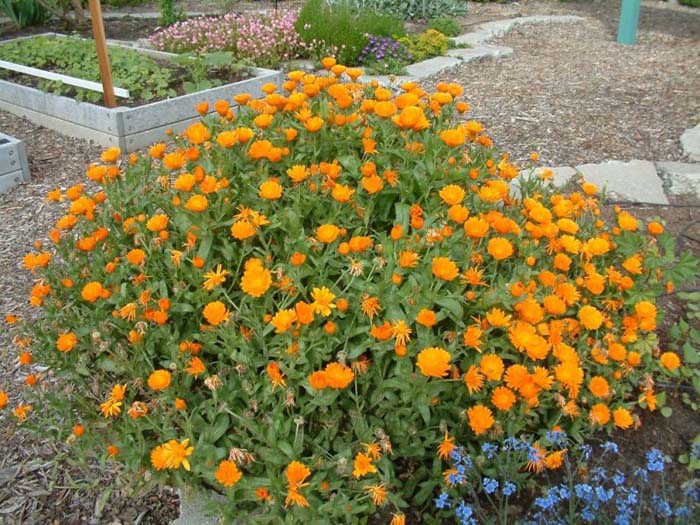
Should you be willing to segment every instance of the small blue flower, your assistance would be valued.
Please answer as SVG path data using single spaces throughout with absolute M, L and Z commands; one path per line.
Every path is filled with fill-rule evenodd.
M 488 443 L 484 443 L 481 448 L 483 453 L 486 455 L 487 459 L 493 459 L 493 458 L 498 450 L 498 446 L 494 444 Z
M 652 503 L 657 513 L 658 514 L 664 517 L 670 517 L 674 514 L 670 504 L 664 499 L 658 496 L 654 495 L 652 498 Z
M 647 470 L 650 472 L 660 472 L 664 471 L 664 466 L 665 458 L 662 452 L 656 448 L 652 448 L 646 455 L 647 463 Z
M 617 471 L 615 475 L 613 476 L 612 480 L 615 485 L 620 486 L 624 484 L 626 477 L 621 472 Z
M 592 497 L 593 492 L 592 488 L 589 484 L 585 483 L 582 483 L 575 485 L 574 490 L 577 498 L 585 501 L 589 501 Z
M 700 457 L 700 442 L 696 442 L 692 444 L 691 452 L 691 456 L 695 459 L 699 459 Z
M 595 490 L 596 496 L 600 502 L 604 503 L 609 501 L 613 498 L 614 494 L 613 489 L 606 489 L 601 486 L 597 486 Z
M 553 444 L 560 445 L 564 445 L 566 442 L 566 434 L 562 431 L 551 431 L 546 434 L 545 439 Z
M 609 441 L 605 443 L 601 447 L 605 453 L 612 453 L 616 455 L 619 453 L 619 449 L 617 444 L 613 442 Z
M 502 492 L 504 496 L 509 497 L 515 493 L 517 489 L 515 484 L 509 481 L 507 481 L 504 485 Z
M 485 493 L 490 495 L 494 493 L 498 490 L 499 484 L 497 480 L 486 477 L 484 477 L 482 481 Z
M 450 508 L 449 496 L 446 492 L 442 492 L 439 496 L 440 497 L 436 498 L 435 503 L 436 508 L 441 509 Z
M 648 471 L 645 469 L 637 467 L 634 472 L 634 476 L 641 479 L 644 482 L 648 482 Z

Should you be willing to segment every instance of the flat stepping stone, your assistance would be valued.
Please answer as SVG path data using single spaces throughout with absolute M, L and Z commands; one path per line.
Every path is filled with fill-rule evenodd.
M 406 67 L 407 74 L 418 79 L 422 79 L 436 74 L 448 68 L 455 67 L 461 63 L 460 59 L 452 57 L 439 56 L 413 64 Z
M 189 488 L 184 488 L 178 491 L 180 499 L 180 514 L 178 518 L 171 522 L 171 525 L 217 525 L 221 523 L 219 519 L 210 515 L 211 509 L 207 506 L 213 503 L 221 505 L 228 504 L 228 499 L 211 491 L 207 493 L 199 492 Z
M 664 191 L 662 179 L 658 175 L 653 162 L 638 160 L 633 160 L 628 162 L 616 161 L 610 161 L 599 164 L 587 164 L 576 166 L 576 170 L 580 172 L 586 181 L 597 185 L 600 190 L 606 189 L 607 193 L 620 200 L 632 202 L 658 204 L 670 204 Z
M 490 58 L 507 57 L 513 55 L 513 49 L 508 47 L 487 44 L 483 44 L 475 48 L 461 48 L 448 50 L 447 55 L 451 57 L 458 58 L 464 62 L 468 62 Z
M 454 40 L 459 44 L 468 44 L 472 46 L 477 46 L 488 41 L 488 40 L 502 36 L 514 27 L 519 25 L 532 24 L 569 23 L 575 23 L 584 21 L 583 17 L 568 15 L 542 15 L 538 16 L 531 16 L 487 22 L 478 26 L 475 31 L 455 37 Z
M 689 195 L 700 196 L 700 164 L 694 164 L 678 162 L 659 162 L 655 164 L 659 174 L 662 179 L 667 193 L 673 195 Z
M 688 156 L 691 161 L 700 162 L 700 125 L 687 130 L 681 135 L 680 142 L 685 155 Z

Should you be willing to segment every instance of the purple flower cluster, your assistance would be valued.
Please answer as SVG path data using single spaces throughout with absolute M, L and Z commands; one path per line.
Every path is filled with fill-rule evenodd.
M 274 67 L 285 61 L 308 56 L 314 52 L 311 45 L 304 43 L 294 26 L 299 11 L 289 11 L 281 13 L 270 11 L 261 13 L 240 14 L 232 13 L 221 16 L 190 19 L 159 30 L 148 39 L 156 49 L 177 53 L 191 52 L 204 53 L 223 51 L 232 52 L 237 59 L 247 59 L 262 67 Z
M 369 42 L 363 49 L 357 59 L 359 63 L 364 65 L 371 64 L 380 64 L 385 62 L 389 62 L 395 64 L 406 65 L 411 63 L 413 58 L 411 54 L 405 46 L 397 41 L 390 37 L 382 36 L 369 35 Z

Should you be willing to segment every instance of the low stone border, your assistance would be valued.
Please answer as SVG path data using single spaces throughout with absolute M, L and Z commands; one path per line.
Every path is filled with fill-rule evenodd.
M 690 160 L 696 162 L 700 162 L 700 124 L 692 128 L 688 129 L 681 135 L 680 140 L 684 154 L 689 157 Z
M 554 15 L 550 16 L 529 16 L 489 22 L 477 26 L 474 31 L 459 36 L 452 39 L 459 45 L 467 45 L 471 47 L 449 49 L 446 56 L 435 57 L 406 67 L 407 75 L 392 76 L 384 75 L 370 75 L 362 78 L 367 81 L 375 80 L 384 85 L 412 81 L 419 81 L 436 74 L 448 68 L 454 67 L 466 62 L 512 55 L 514 51 L 508 47 L 488 44 L 487 42 L 503 35 L 518 25 L 533 24 L 576 23 L 586 20 L 582 17 L 569 15 Z
M 24 142 L 5 134 L 0 133 L 0 193 L 5 192 L 20 182 L 31 180 L 26 148 Z

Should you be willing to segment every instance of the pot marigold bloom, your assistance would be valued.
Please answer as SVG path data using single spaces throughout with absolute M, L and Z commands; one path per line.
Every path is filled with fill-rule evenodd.
M 681 364 L 680 359 L 676 353 L 672 352 L 664 352 L 660 357 L 661 366 L 669 370 L 674 370 L 678 368 Z
M 489 240 L 487 248 L 488 253 L 496 260 L 501 260 L 506 259 L 512 255 L 514 250 L 512 243 L 508 240 L 500 237 L 496 237 Z
M 315 116 L 308 119 L 304 122 L 304 127 L 310 132 L 314 133 L 320 130 L 323 126 L 324 122 L 322 118 L 317 116 Z
M 439 458 L 445 461 L 449 460 L 451 452 L 455 449 L 454 441 L 455 437 L 449 437 L 447 430 L 443 440 L 438 447 L 437 453 Z
M 592 425 L 605 425 L 610 421 L 611 415 L 609 408 L 605 404 L 599 403 L 592 406 L 589 415 L 589 419 Z
M 319 313 L 324 317 L 328 317 L 331 313 L 332 309 L 336 309 L 336 305 L 332 302 L 335 296 L 327 287 L 323 287 L 319 288 L 313 288 L 311 295 L 313 301 L 312 305 L 314 313 Z
M 127 412 L 132 419 L 137 419 L 146 416 L 148 413 L 148 407 L 144 402 L 134 401 Z
M 196 145 L 201 144 L 208 140 L 211 136 L 209 129 L 201 122 L 196 122 L 188 127 L 183 134 L 187 139 L 191 143 Z
M 238 483 L 242 477 L 242 473 L 238 468 L 235 462 L 227 460 L 222 460 L 219 464 L 215 473 L 215 479 L 225 487 L 231 487 Z
M 146 257 L 146 255 L 144 251 L 140 249 L 131 249 L 127 254 L 126 258 L 128 262 L 135 265 L 139 265 L 143 263 Z
M 186 439 L 181 442 L 173 439 L 166 443 L 158 446 L 151 452 L 151 463 L 156 470 L 173 469 L 177 469 L 181 466 L 187 471 L 191 470 L 187 457 L 193 453 L 194 447 L 188 447 L 189 439 Z
M 634 275 L 639 275 L 643 273 L 642 260 L 641 256 L 639 254 L 635 254 L 627 259 L 622 263 L 623 268 L 628 272 Z
M 483 355 L 480 361 L 479 368 L 482 374 L 488 379 L 494 381 L 500 381 L 504 371 L 504 364 L 501 358 L 495 354 Z
M 275 179 L 268 179 L 259 186 L 259 197 L 269 200 L 276 200 L 281 198 L 283 192 L 283 188 L 281 184 Z
M 197 377 L 201 375 L 206 372 L 206 368 L 202 360 L 198 357 L 194 357 L 190 359 L 188 366 L 184 369 L 188 374 L 192 376 Z
M 102 152 L 101 157 L 102 162 L 115 163 L 119 157 L 121 153 L 120 148 L 116 147 L 110 147 Z
M 458 147 L 464 145 L 467 137 L 463 130 L 459 129 L 449 129 L 440 132 L 440 137 L 443 142 L 449 147 L 453 148 Z
M 604 378 L 600 376 L 594 376 L 589 382 L 588 387 L 592 394 L 596 397 L 605 399 L 611 395 L 610 387 L 608 381 Z
M 443 377 L 447 376 L 451 367 L 450 362 L 451 354 L 442 348 L 434 347 L 430 347 L 424 349 L 418 354 L 416 364 L 424 376 L 431 377 Z
M 5 408 L 6 407 L 9 400 L 9 397 L 5 391 L 1 390 L 0 391 L 0 410 Z
M 432 272 L 435 277 L 448 281 L 454 280 L 459 274 L 459 269 L 454 261 L 447 257 L 434 257 L 432 263 Z
M 467 409 L 467 413 L 469 425 L 476 435 L 480 435 L 493 426 L 494 420 L 491 410 L 487 407 L 479 404 Z
M 154 232 L 158 232 L 162 231 L 166 229 L 168 224 L 168 216 L 163 214 L 158 214 L 153 216 L 147 221 L 146 226 L 149 231 Z
M 290 264 L 294 266 L 299 266 L 303 264 L 306 260 L 306 255 L 297 251 L 290 256 Z
M 301 506 L 309 506 L 308 501 L 298 491 L 309 484 L 304 482 L 311 474 L 310 469 L 300 462 L 296 461 L 292 461 L 287 467 L 285 471 L 285 475 L 288 483 L 288 493 L 285 502 L 285 507 L 292 503 Z
M 664 227 L 661 223 L 654 221 L 653 221 L 648 224 L 647 228 L 650 235 L 655 236 L 661 235 L 664 231 Z
M 64 352 L 68 352 L 72 350 L 76 345 L 78 341 L 76 334 L 72 332 L 68 332 L 60 335 L 57 339 L 56 343 L 56 347 L 59 351 Z
M 511 320 L 511 315 L 507 314 L 502 310 L 498 308 L 493 308 L 488 312 L 486 316 L 486 320 L 491 327 L 506 327 L 510 326 Z
M 471 238 L 476 239 L 484 238 L 487 234 L 490 228 L 489 223 L 485 220 L 481 218 L 477 217 L 471 217 L 464 222 L 464 229 L 467 236 Z
M 627 409 L 621 407 L 613 410 L 613 419 L 614 425 L 622 429 L 626 429 L 632 426 L 634 422 L 634 420 L 631 414 Z
M 172 171 L 182 168 L 185 164 L 187 159 L 186 158 L 183 151 L 179 150 L 178 151 L 172 152 L 164 156 L 163 157 L 162 161 L 165 168 Z
M 218 301 L 214 301 L 209 303 L 205 306 L 203 311 L 203 315 L 209 324 L 215 326 L 219 324 L 228 320 L 230 314 L 226 307 L 222 302 Z
M 444 187 L 440 190 L 439 195 L 443 202 L 444 202 L 448 205 L 456 205 L 460 204 L 463 200 L 465 196 L 465 192 L 463 188 L 457 185 L 452 184 Z
M 638 222 L 629 212 L 623 211 L 618 214 L 617 219 L 618 224 L 621 229 L 627 231 L 636 231 L 638 227 Z
M 262 261 L 256 258 L 249 258 L 245 264 L 245 270 L 240 282 L 241 289 L 247 294 L 253 297 L 260 297 L 266 292 L 272 283 L 272 277 L 271 272 L 264 267 Z
M 406 250 L 399 253 L 399 266 L 403 268 L 412 268 L 416 266 L 420 258 L 418 254 L 414 251 L 410 250 Z
M 284 379 L 284 375 L 281 371 L 278 363 L 273 361 L 268 364 L 266 368 L 266 372 L 272 383 L 273 390 L 277 387 L 283 387 L 287 385 Z
M 107 454 L 109 458 L 113 458 L 117 456 L 120 452 L 120 448 L 116 446 L 112 445 L 108 445 L 106 449 Z
M 171 380 L 171 373 L 167 370 L 163 369 L 159 369 L 151 373 L 147 381 L 149 387 L 154 390 L 164 390 L 168 388 L 170 384 Z
M 512 407 L 516 400 L 515 394 L 508 388 L 502 386 L 494 389 L 492 393 L 491 400 L 492 404 L 499 410 L 504 411 L 508 411 Z
M 81 291 L 81 295 L 84 300 L 91 303 L 95 301 L 100 298 L 104 298 L 106 290 L 102 286 L 100 282 L 93 281 L 86 284 Z
M 195 212 L 201 212 L 205 211 L 208 207 L 208 200 L 206 196 L 202 195 L 192 195 L 187 201 L 184 206 L 187 210 Z
M 392 514 L 392 519 L 390 523 L 390 525 L 405 525 L 405 514 L 401 513 L 396 513 Z
M 419 312 L 416 317 L 416 322 L 421 325 L 429 328 L 437 324 L 437 317 L 435 312 L 431 310 L 423 308 Z
M 319 390 L 329 387 L 326 379 L 325 371 L 319 370 L 313 372 L 309 377 L 309 382 L 312 388 Z
M 362 299 L 361 307 L 362 313 L 368 317 L 371 321 L 374 317 L 382 308 L 380 304 L 379 299 L 376 297 L 369 296 L 365 294 Z
M 584 327 L 589 330 L 597 330 L 602 324 L 604 320 L 603 314 L 593 306 L 585 305 L 579 310 L 578 317 Z
M 350 367 L 334 362 L 325 366 L 324 373 L 324 377 L 327 387 L 335 389 L 344 389 L 354 380 L 354 373 Z
M 122 402 L 111 397 L 108 400 L 100 404 L 100 409 L 102 413 L 105 418 L 111 417 L 115 417 L 121 413 Z
M 173 185 L 174 189 L 181 191 L 188 192 L 195 186 L 196 182 L 195 176 L 189 173 L 183 173 L 174 181 Z
M 368 455 L 361 452 L 358 452 L 354 460 L 352 473 L 354 478 L 359 478 L 371 473 L 376 473 L 377 471 L 376 467 L 372 463 L 372 458 Z
M 290 329 L 293 325 L 297 318 L 295 309 L 286 309 L 277 312 L 272 318 L 271 323 L 275 328 L 275 333 L 283 333 Z
M 332 224 L 325 224 L 320 226 L 316 230 L 316 236 L 320 242 L 328 244 L 333 242 L 337 239 L 340 234 L 340 229 L 336 225 Z
M 368 177 L 363 177 L 361 181 L 361 185 L 366 192 L 370 194 L 374 194 L 382 190 L 384 186 L 382 179 L 377 175 L 372 175 Z
M 255 226 L 246 220 L 241 220 L 233 223 L 230 229 L 232 236 L 238 240 L 244 240 L 254 236 L 257 230 L 256 230 Z

